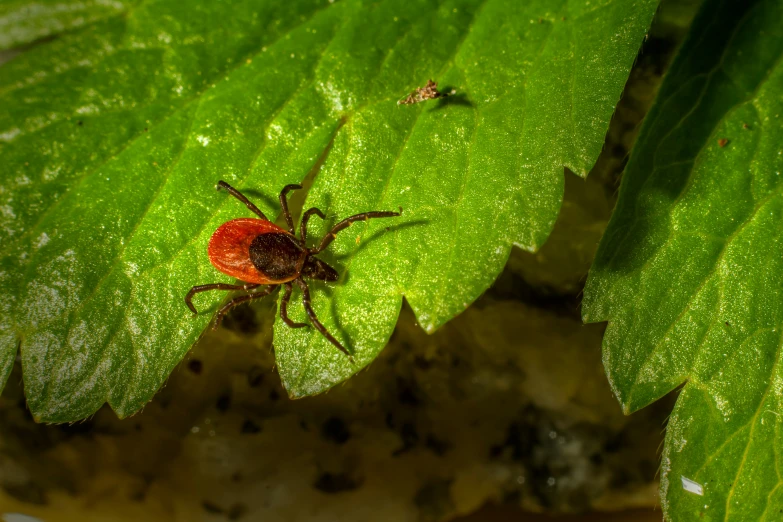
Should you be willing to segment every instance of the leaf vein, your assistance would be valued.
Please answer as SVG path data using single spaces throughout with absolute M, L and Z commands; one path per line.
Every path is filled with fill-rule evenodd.
M 737 472 L 729 490 L 726 500 L 726 506 L 724 520 L 728 521 L 731 505 L 731 501 L 744 466 L 753 440 L 753 435 L 757 425 L 756 421 L 761 413 L 763 406 L 776 379 L 775 378 L 779 364 L 781 359 L 783 343 L 783 328 L 781 328 L 781 334 L 776 351 L 775 359 L 772 370 L 770 380 L 760 401 L 755 413 L 749 422 L 751 428 L 747 443 L 740 462 L 737 468 Z

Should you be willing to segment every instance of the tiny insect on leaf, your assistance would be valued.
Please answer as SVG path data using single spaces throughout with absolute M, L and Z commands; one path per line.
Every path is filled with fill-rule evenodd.
M 452 90 L 450 93 L 444 93 L 437 90 L 437 83 L 430 79 L 424 87 L 417 88 L 406 97 L 398 101 L 398 105 L 410 105 L 433 99 L 443 98 L 453 94 L 457 91 Z

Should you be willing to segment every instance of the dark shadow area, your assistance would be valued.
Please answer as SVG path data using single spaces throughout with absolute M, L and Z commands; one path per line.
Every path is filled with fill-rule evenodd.
M 234 298 L 241 295 L 252 294 L 265 288 L 263 286 L 253 291 L 247 292 L 240 290 L 225 291 L 217 290 L 213 292 L 222 293 L 226 296 L 222 301 L 207 308 L 198 309 L 198 315 L 207 314 L 214 314 L 221 307 Z M 274 290 L 269 294 L 258 299 L 256 302 L 264 301 L 268 298 L 276 301 L 276 295 L 279 291 L 279 288 Z M 243 307 L 251 303 L 244 303 L 231 310 L 228 315 L 231 315 L 236 308 Z M 244 324 L 243 328 L 250 328 L 250 324 Z M 237 284 L 242 282 L 237 280 Z
M 291 193 L 288 201 L 289 207 L 293 220 L 296 225 L 297 235 L 299 232 L 299 225 L 304 208 L 305 202 L 311 187 L 326 161 L 333 147 L 335 138 L 339 132 L 347 122 L 347 117 L 343 117 L 338 122 L 327 145 L 317 159 L 300 183 L 304 189 Z M 327 203 L 326 208 L 328 208 L 331 201 L 330 197 L 327 193 L 326 198 Z M 278 215 L 277 223 L 284 223 L 282 215 Z
M 614 118 L 622 117 L 634 108 L 634 90 L 652 78 L 658 95 L 657 104 L 647 116 L 644 141 L 634 144 L 634 161 L 624 175 L 623 198 L 616 207 L 614 220 L 602 242 L 608 255 L 599 255 L 594 262 L 597 269 L 621 273 L 635 272 L 647 264 L 658 252 L 666 239 L 661 232 L 670 232 L 670 216 L 679 199 L 693 184 L 693 162 L 707 148 L 720 146 L 713 134 L 726 115 L 749 96 L 721 68 L 721 57 L 730 41 L 725 35 L 734 33 L 736 21 L 744 18 L 752 3 L 729 2 L 712 11 L 703 10 L 695 23 L 699 28 L 699 36 L 690 47 L 687 54 L 680 54 L 669 70 L 666 80 L 662 82 L 659 74 L 672 60 L 676 46 L 654 37 L 647 40 L 638 54 L 636 67 L 632 71 Z M 731 134 L 719 151 L 731 162 Z M 737 127 L 733 132 L 751 132 L 752 124 L 747 129 Z M 650 31 L 657 32 L 657 16 Z M 759 76 L 754 80 L 761 81 L 763 77 Z
M 625 418 L 609 390 L 600 362 L 600 327 L 582 326 L 578 319 L 516 299 L 517 293 L 487 293 L 473 306 L 431 336 L 422 331 L 406 303 L 390 342 L 375 362 L 343 384 L 320 396 L 288 400 L 269 349 L 275 310 L 274 297 L 233 313 L 232 320 L 249 322 L 250 328 L 225 323 L 240 336 L 208 331 L 146 408 L 129 420 L 120 420 L 106 407 L 86 422 L 71 426 L 36 425 L 29 416 L 22 395 L 19 363 L 0 402 L 0 452 L 24 470 L 24 476 L 4 477 L 3 492 L 26 507 L 38 506 L 65 491 L 77 499 L 95 489 L 96 470 L 107 470 L 120 487 L 102 493 L 97 505 L 141 509 L 159 504 L 162 495 L 184 504 L 227 513 L 232 505 L 243 504 L 250 515 L 266 504 L 275 506 L 277 490 L 295 491 L 303 504 L 326 496 L 355 495 L 355 503 L 374 496 L 367 478 L 384 472 L 384 497 L 436 520 L 449 520 L 454 512 L 454 477 L 492 472 L 485 486 L 513 513 L 519 514 L 521 502 L 554 512 L 589 509 L 605 493 L 648 491 L 656 471 L 661 431 L 671 406 L 668 398 Z M 332 288 L 319 282 L 310 284 L 315 298 L 327 298 Z M 568 405 L 563 409 L 545 406 L 554 394 Z M 295 291 L 290 307 L 301 306 L 301 292 Z M 256 486 L 273 480 L 275 490 Z M 369 464 L 355 456 L 373 455 Z M 307 454 L 305 461 L 290 456 Z M 205 453 L 212 464 L 203 466 Z
M 279 208 L 279 203 L 278 199 L 264 193 L 257 189 L 251 188 L 241 188 L 240 191 L 252 202 L 260 208 L 264 208 L 266 206 L 270 206 L 273 208 Z M 238 202 L 237 203 L 242 209 L 245 206 Z M 272 217 L 265 212 L 264 213 L 268 217 Z M 257 217 L 256 215 L 251 217 Z
M 581 292 L 565 293 L 559 288 L 530 284 L 521 274 L 506 270 L 499 277 L 486 294 L 496 299 L 519 301 L 535 307 L 551 311 L 561 316 L 574 318 L 579 321 L 580 315 Z M 483 306 L 480 298 L 474 305 L 479 307 Z
M 457 93 L 447 95 L 437 100 L 433 107 L 429 108 L 429 112 L 438 111 L 446 108 L 450 106 L 458 106 L 471 108 L 475 107 L 474 103 L 469 99 L 466 93 L 460 92 L 455 92 Z M 448 93 L 454 90 L 452 86 L 447 86 L 440 92 Z
M 330 256 L 334 261 L 339 262 L 347 258 L 355 256 L 364 250 L 367 246 L 393 232 L 417 226 L 425 225 L 431 221 L 427 219 L 418 219 L 416 220 L 408 221 L 388 226 L 384 228 L 376 230 L 366 239 L 362 238 L 357 249 L 354 252 L 337 256 Z M 397 218 L 387 218 L 388 222 Z M 350 228 L 342 232 L 345 234 Z M 319 256 L 321 256 L 326 252 L 322 252 Z M 400 217 L 404 219 L 404 214 Z

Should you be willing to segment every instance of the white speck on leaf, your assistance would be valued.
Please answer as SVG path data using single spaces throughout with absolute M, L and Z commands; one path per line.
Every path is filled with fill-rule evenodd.
M 38 238 L 35 244 L 36 248 L 40 248 L 47 244 L 48 243 L 50 239 L 48 235 L 44 232 Z
M 16 216 L 13 209 L 10 205 L 4 205 L 0 207 L 0 212 L 4 217 L 9 218 L 16 218 Z
M 14 128 L 2 133 L 0 133 L 0 141 L 4 141 L 9 142 L 15 138 L 15 137 L 21 133 L 21 130 L 18 128 Z
M 96 114 L 99 112 L 99 108 L 95 105 L 90 104 L 92 105 L 86 105 L 78 108 L 74 111 L 78 114 Z
M 702 485 L 688 478 L 681 476 L 682 485 L 684 490 L 702 497 L 704 493 Z

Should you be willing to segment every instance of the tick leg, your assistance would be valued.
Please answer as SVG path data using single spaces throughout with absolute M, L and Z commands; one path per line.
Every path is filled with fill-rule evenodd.
M 289 281 L 288 283 L 284 283 L 285 293 L 281 301 L 280 308 L 280 312 L 281 318 L 285 323 L 287 325 L 292 328 L 300 328 L 310 326 L 305 323 L 298 323 L 293 321 L 288 317 L 287 312 L 287 308 L 291 295 L 293 289 L 292 285 Z
M 232 195 L 247 206 L 248 210 L 249 209 L 263 219 L 269 221 L 269 219 L 251 202 L 240 192 L 234 188 L 224 181 L 220 180 L 217 185 L 218 189 L 223 188 L 225 189 Z
M 348 356 L 352 363 L 353 361 L 353 357 L 343 345 L 331 335 L 328 331 L 318 319 L 311 305 L 310 294 L 309 289 L 306 282 L 300 278 L 295 280 L 302 290 L 303 296 L 303 305 L 311 321 L 317 330 L 338 349 Z
M 318 215 L 321 219 L 325 219 L 325 216 L 322 211 L 314 207 L 307 210 L 303 215 L 300 227 L 300 234 L 302 243 L 306 249 L 306 239 L 307 231 L 306 233 L 307 224 L 311 215 Z
M 210 284 L 195 286 L 189 291 L 185 298 L 185 302 L 188 307 L 194 314 L 198 313 L 196 309 L 192 303 L 192 299 L 195 294 L 206 291 L 215 290 L 223 290 L 227 291 L 236 290 L 249 290 L 257 287 L 261 285 L 255 284 L 233 285 L 231 284 L 218 283 L 214 284 Z
M 359 221 L 366 221 L 372 218 L 377 218 L 396 217 L 402 215 L 398 212 L 382 211 L 372 211 L 351 216 L 337 223 L 327 235 L 322 240 L 318 248 L 310 251 L 311 254 L 317 254 L 323 250 L 336 238 L 336 234 L 348 227 L 354 222 Z
M 216 315 L 216 319 L 212 330 L 216 330 L 222 322 L 223 318 L 230 309 L 240 304 L 264 297 L 276 289 L 278 285 L 267 285 L 260 291 L 239 296 L 231 300 L 222 307 L 219 310 Z M 250 285 L 254 288 L 261 285 Z
M 302 186 L 297 184 L 289 184 L 284 187 L 281 192 L 279 196 L 280 203 L 282 211 L 291 234 L 295 233 L 294 227 L 293 220 L 290 213 L 288 208 L 286 196 L 289 191 L 293 190 L 302 189 Z

